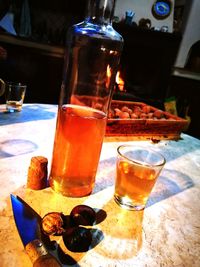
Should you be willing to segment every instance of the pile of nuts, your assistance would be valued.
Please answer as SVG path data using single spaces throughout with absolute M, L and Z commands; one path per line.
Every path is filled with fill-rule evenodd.
M 90 207 L 86 205 L 78 205 L 71 210 L 69 217 L 60 212 L 51 212 L 46 214 L 42 219 L 41 224 L 41 228 L 44 234 L 49 236 L 51 235 L 58 236 L 62 235 L 64 244 L 70 251 L 77 252 L 83 252 L 88 250 L 91 244 L 92 240 L 92 235 L 90 229 L 82 226 L 91 226 L 95 223 L 96 219 L 96 214 L 95 210 Z
M 109 119 L 117 118 L 122 119 L 143 119 L 162 120 L 166 120 L 171 118 L 162 111 L 163 110 L 156 109 L 152 109 L 152 107 L 148 105 L 138 106 L 140 105 L 133 105 L 131 108 L 125 105 L 120 108 L 117 108 L 111 107 L 109 114 Z

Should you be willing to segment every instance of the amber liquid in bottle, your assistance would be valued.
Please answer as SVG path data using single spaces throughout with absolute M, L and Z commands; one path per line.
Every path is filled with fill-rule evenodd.
M 86 18 L 84 22 L 73 26 L 69 32 L 64 71 L 64 77 L 61 89 L 61 94 L 57 120 L 56 132 L 55 136 L 50 179 L 50 185 L 55 191 L 71 197 L 81 197 L 90 194 L 94 186 L 96 174 L 106 127 L 107 116 L 114 86 L 117 71 L 123 44 L 123 39 L 112 27 L 108 16 L 109 12 L 106 13 L 106 17 L 103 17 L 102 5 L 105 9 L 108 3 L 113 3 L 113 0 L 104 1 L 97 1 L 91 0 L 93 9 L 94 15 Z

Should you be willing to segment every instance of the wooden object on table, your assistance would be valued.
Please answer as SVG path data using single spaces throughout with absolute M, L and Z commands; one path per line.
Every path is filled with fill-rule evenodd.
M 150 140 L 155 141 L 165 139 L 172 140 L 176 140 L 180 139 L 180 135 L 182 131 L 187 128 L 188 121 L 179 117 L 164 111 L 162 111 L 163 117 L 159 119 L 157 118 L 136 118 L 138 119 L 130 118 L 111 118 L 113 117 L 108 118 L 106 132 L 106 139 L 112 141 L 113 136 L 118 138 L 118 141 L 123 139 L 128 137 L 131 140 Z M 139 107 L 142 109 L 146 104 L 141 102 L 121 101 L 113 100 L 111 103 L 111 111 L 116 108 L 121 109 L 125 106 L 133 110 L 135 107 Z M 161 110 L 154 107 L 148 105 L 150 108 L 151 113 L 157 112 Z
M 29 167 L 28 172 L 27 187 L 34 190 L 40 190 L 46 188 L 47 184 L 47 172 L 48 159 L 42 156 L 36 156 L 31 158 L 31 162 Z
M 60 267 L 62 266 L 55 257 L 48 252 L 44 245 L 41 241 L 36 239 L 26 245 L 25 249 L 30 259 L 33 264 L 33 267 L 47 267 L 45 266 L 52 267 Z

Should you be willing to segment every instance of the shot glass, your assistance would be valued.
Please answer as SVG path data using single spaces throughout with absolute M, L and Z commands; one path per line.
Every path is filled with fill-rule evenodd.
M 117 203 L 122 207 L 131 210 L 140 210 L 144 209 L 151 192 L 162 169 L 165 164 L 166 160 L 161 154 L 150 149 L 149 148 L 139 147 L 132 145 L 123 145 L 118 147 L 117 151 L 116 174 L 115 189 L 114 198 Z
M 27 86 L 23 84 L 19 83 L 7 83 L 6 86 L 6 108 L 7 112 L 18 112 L 22 110 L 22 107 L 26 91 Z

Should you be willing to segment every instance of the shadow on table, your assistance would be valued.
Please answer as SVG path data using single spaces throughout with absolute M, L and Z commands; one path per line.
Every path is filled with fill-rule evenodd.
M 34 152 L 38 147 L 37 144 L 34 143 L 29 140 L 21 139 L 10 139 L 12 140 L 7 140 L 3 142 L 0 142 L 0 159 L 3 158 L 5 158 L 17 156 Z
M 131 259 L 137 255 L 142 247 L 143 241 L 143 237 L 142 228 L 143 224 L 144 210 L 138 211 L 131 211 L 124 209 L 117 205 L 113 199 L 109 200 L 102 208 L 108 215 L 105 221 L 102 222 L 99 226 L 104 235 L 104 238 L 101 243 L 99 243 L 95 250 L 97 254 L 101 255 L 107 259 L 116 260 L 124 260 Z
M 148 207 L 154 204 L 184 191 L 194 186 L 194 184 L 191 178 L 183 173 L 179 171 L 173 170 L 171 170 L 164 168 L 159 177 L 148 201 L 147 206 Z M 101 161 L 99 167 L 99 173 L 98 180 L 92 193 L 96 193 L 110 186 L 113 186 L 115 181 L 115 166 L 116 158 L 113 157 L 104 161 Z
M 16 123 L 20 123 L 32 121 L 43 120 L 47 120 L 52 119 L 56 117 L 57 113 L 53 111 L 51 111 L 50 107 L 52 107 L 51 105 L 35 104 L 31 105 L 23 106 L 23 108 L 21 112 L 16 112 L 12 113 L 2 112 L 0 114 L 0 125 L 6 125 Z
M 184 191 L 194 186 L 192 179 L 188 176 L 178 171 L 165 169 L 161 174 L 161 175 L 158 179 L 153 190 L 147 203 L 146 207 L 152 206 L 152 205 Z

